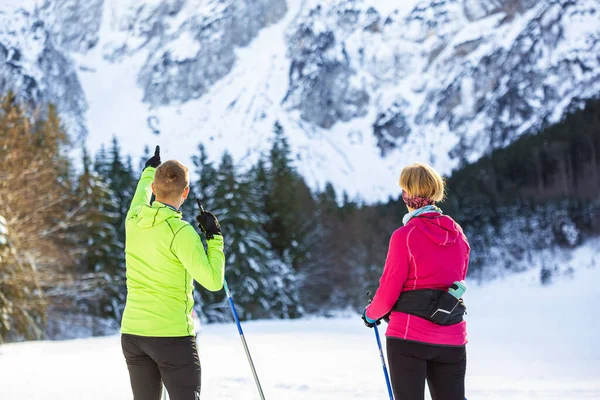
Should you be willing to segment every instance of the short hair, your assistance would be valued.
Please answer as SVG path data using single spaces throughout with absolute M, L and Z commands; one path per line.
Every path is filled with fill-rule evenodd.
M 405 192 L 411 197 L 422 197 L 430 199 L 437 202 L 445 200 L 445 182 L 441 175 L 431 166 L 423 163 L 415 163 L 405 167 L 401 170 L 400 185 Z
M 187 167 L 177 160 L 170 160 L 161 164 L 155 171 L 154 183 L 154 187 L 157 197 L 171 199 L 182 195 L 185 190 L 189 185 L 189 171 Z

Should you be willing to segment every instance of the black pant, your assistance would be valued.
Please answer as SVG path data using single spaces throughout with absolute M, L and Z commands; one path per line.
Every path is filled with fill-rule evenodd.
M 451 347 L 431 345 L 406 341 L 399 339 L 387 338 L 387 350 L 389 366 L 395 400 L 423 400 L 426 380 L 433 400 L 465 400 L 465 395 L 466 349 L 464 346 L 458 347 Z
M 201 368 L 196 346 L 195 338 L 191 336 L 181 337 L 145 337 L 127 334 L 123 334 L 121 340 L 123 352 L 127 363 L 134 400 L 160 400 L 162 395 L 162 385 L 163 381 L 171 400 L 200 400 Z

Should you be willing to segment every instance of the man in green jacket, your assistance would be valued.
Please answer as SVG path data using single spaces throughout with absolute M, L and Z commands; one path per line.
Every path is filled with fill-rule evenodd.
M 220 291 L 223 285 L 225 257 L 223 251 L 223 237 L 217 218 L 209 212 L 202 211 L 196 218 L 207 238 L 208 248 L 206 252 L 199 236 L 193 226 L 183 220 L 179 209 L 189 194 L 189 169 L 179 162 L 172 160 L 161 164 L 158 145 L 154 155 L 146 164 L 126 218 L 126 269 L 128 294 L 121 327 L 123 351 L 128 367 L 134 400 L 160 400 L 163 381 L 171 400 L 196 400 L 200 398 L 200 365 L 195 341 L 192 316 L 194 279 L 207 290 Z M 150 205 L 152 192 L 157 199 Z

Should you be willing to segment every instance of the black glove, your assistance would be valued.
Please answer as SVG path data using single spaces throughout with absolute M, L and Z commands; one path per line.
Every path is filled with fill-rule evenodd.
M 161 164 L 160 153 L 160 149 L 158 145 L 157 144 L 154 155 L 146 162 L 144 169 L 148 168 L 149 167 L 157 168 Z
M 381 323 L 381 319 L 374 321 L 376 322 L 370 322 L 373 321 L 367 318 L 366 313 L 366 307 L 361 316 L 364 322 L 367 327 L 372 328 L 376 325 L 380 325 Z M 369 299 L 368 304 L 370 305 L 372 301 L 372 298 L 370 292 L 367 292 L 366 295 Z M 384 317 L 384 318 L 389 316 L 389 314 Z
M 366 308 L 362 315 L 362 318 L 364 322 L 367 327 L 372 328 L 376 325 L 380 325 L 381 323 L 381 319 L 377 320 L 374 322 L 370 322 L 366 315 Z
M 200 200 L 197 201 L 200 210 L 200 214 L 195 217 L 199 225 L 199 227 L 206 235 L 207 240 L 213 239 L 215 235 L 222 235 L 221 228 L 217 218 L 210 212 L 204 211 L 202 206 Z

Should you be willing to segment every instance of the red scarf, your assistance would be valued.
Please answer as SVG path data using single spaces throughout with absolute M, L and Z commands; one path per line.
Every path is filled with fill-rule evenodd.
M 413 209 L 419 209 L 426 206 L 430 205 L 434 205 L 434 201 L 428 198 L 415 196 L 416 197 L 411 197 L 404 191 L 402 191 L 402 197 L 405 204 L 409 207 Z

